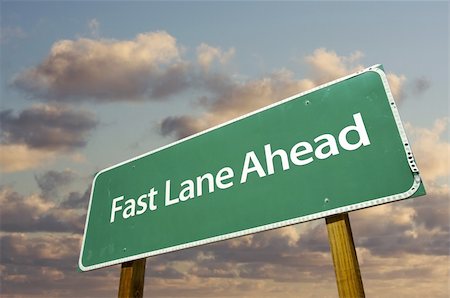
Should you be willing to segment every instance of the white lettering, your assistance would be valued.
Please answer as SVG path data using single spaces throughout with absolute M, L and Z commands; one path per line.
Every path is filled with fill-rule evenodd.
M 259 177 L 263 177 L 267 175 L 266 174 L 259 161 L 254 151 L 251 151 L 246 154 L 244 164 L 240 182 L 241 184 L 246 182 L 248 174 L 252 172 L 257 171 Z M 250 163 L 251 161 L 254 166 L 250 168 Z
M 179 199 L 177 198 L 171 199 L 170 196 L 171 196 L 170 189 L 170 180 L 167 180 L 166 183 L 165 201 L 165 206 L 167 206 L 178 203 L 179 201 Z
M 156 188 L 152 188 L 148 194 L 149 200 L 149 207 L 150 211 L 153 211 L 157 209 L 157 205 L 155 203 L 155 197 L 158 193 L 159 192 L 154 189 Z
M 147 207 L 147 203 L 143 200 L 147 198 L 147 194 L 143 194 L 138 198 L 138 202 L 137 203 L 139 207 L 142 207 L 136 211 L 137 216 L 138 215 L 142 214 L 146 211 Z
M 116 212 L 121 210 L 122 208 L 122 206 L 117 206 L 117 202 L 122 201 L 124 198 L 124 196 L 121 196 L 114 199 L 113 198 L 112 204 L 112 208 L 111 212 L 110 223 L 113 223 L 115 219 L 115 214 Z
M 180 193 L 179 199 L 182 201 L 186 201 L 186 200 L 194 198 L 195 194 L 195 189 L 194 182 L 191 180 L 187 180 L 181 183 L 181 185 L 182 187 L 186 185 L 186 187 L 184 187 Z
M 331 155 L 335 155 L 339 154 L 339 151 L 336 142 L 335 138 L 330 134 L 324 134 L 314 139 L 314 142 L 318 143 L 318 142 L 322 140 L 326 140 L 327 141 L 323 143 L 318 146 L 315 150 L 315 156 L 319 159 L 325 159 L 331 156 Z M 328 152 L 324 153 L 322 149 L 329 148 Z
M 226 167 L 224 168 L 223 168 L 217 173 L 216 178 L 216 183 L 217 187 L 221 189 L 225 189 L 233 186 L 233 182 L 232 181 L 226 182 L 224 182 L 225 180 L 230 179 L 234 177 L 234 173 L 231 167 Z
M 290 148 L 280 148 L 273 151 L 270 143 L 264 144 L 264 154 L 266 169 L 262 166 L 255 151 L 249 151 L 245 155 L 240 182 L 242 184 L 247 182 L 249 174 L 255 172 L 259 178 L 275 174 L 276 168 L 285 171 L 290 169 L 291 165 L 302 166 L 313 162 L 315 159 L 324 160 L 334 155 L 339 155 L 341 150 L 352 151 L 364 146 L 369 146 L 371 143 L 361 113 L 352 114 L 353 119 L 353 123 L 343 128 L 336 137 L 331 134 L 322 134 L 313 139 L 315 144 L 305 141 L 300 141 Z M 234 170 L 230 167 L 223 167 L 215 175 L 208 172 L 195 178 L 183 181 L 174 191 L 178 196 L 171 196 L 171 180 L 166 180 L 165 185 L 165 206 L 173 205 L 193 199 L 207 193 L 213 193 L 216 187 L 219 189 L 227 189 L 233 187 Z M 148 210 L 153 211 L 157 210 L 157 206 L 155 202 L 158 191 L 153 187 L 148 192 L 127 200 L 123 203 L 125 196 L 118 196 L 112 200 L 110 219 L 110 223 L 114 222 L 116 218 L 116 213 L 120 212 L 124 220 L 144 213 Z
M 212 175 L 213 174 L 207 173 L 202 176 L 197 177 L 197 195 L 198 197 L 202 196 L 202 182 L 206 179 L 208 182 L 208 187 L 209 193 L 214 192 L 214 179 Z
M 273 159 L 277 154 L 281 159 L 281 161 L 283 170 L 288 170 L 289 168 L 289 161 L 287 155 L 285 151 L 281 149 L 279 149 L 272 153 L 271 146 L 269 143 L 264 146 L 266 159 L 267 169 L 267 174 L 270 175 L 274 174 L 274 168 Z
M 125 205 L 127 205 L 123 211 L 123 213 L 122 215 L 124 219 L 135 216 L 136 204 L 135 200 L 134 199 L 130 199 L 125 202 Z
M 339 143 L 341 147 L 349 151 L 355 150 L 362 146 L 366 146 L 370 145 L 370 141 L 361 115 L 362 114 L 358 113 L 353 115 L 353 118 L 355 122 L 355 125 L 346 127 L 339 133 Z M 348 142 L 347 135 L 350 131 L 356 131 L 359 137 L 359 141 L 354 144 L 351 144 Z
M 290 152 L 290 158 L 292 162 L 293 163 L 300 166 L 305 165 L 313 161 L 313 158 L 311 157 L 304 159 L 300 159 L 298 158 L 302 156 L 313 152 L 313 149 L 310 143 L 306 142 L 300 142 L 293 146 Z M 305 149 L 298 151 L 300 147 L 302 147 Z

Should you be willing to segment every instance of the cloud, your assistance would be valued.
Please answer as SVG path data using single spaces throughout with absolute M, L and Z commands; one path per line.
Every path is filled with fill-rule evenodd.
M 69 296 L 74 297 L 109 297 L 118 294 L 115 286 L 105 288 L 104 284 L 113 284 L 118 285 L 120 268 L 116 267 L 106 268 L 83 274 L 76 271 L 79 249 L 81 241 L 81 236 L 62 233 L 10 233 L 1 235 L 2 251 L 0 258 L 0 283 L 2 287 L 2 297 L 32 296 L 53 297 Z
M 207 90 L 211 95 L 203 98 L 203 107 L 207 110 L 200 116 L 174 116 L 168 117 L 161 122 L 160 131 L 162 135 L 173 135 L 177 138 L 182 138 L 232 119 L 300 92 L 308 90 L 318 85 L 355 72 L 364 68 L 358 61 L 364 56 L 359 50 L 347 56 L 340 56 L 333 51 L 320 48 L 304 59 L 310 71 L 305 79 L 296 79 L 294 73 L 287 69 L 278 70 L 259 78 L 240 81 L 224 74 L 210 73 L 202 79 L 201 86 Z M 388 76 L 394 96 L 401 94 L 405 77 L 390 73 Z
M 64 262 L 64 258 L 76 262 L 76 251 L 79 249 L 80 235 L 54 234 L 35 235 L 28 233 L 13 233 L 1 236 L 2 246 L 2 264 L 31 264 L 43 266 L 57 265 L 55 261 Z M 58 265 L 58 269 L 62 269 Z
M 69 184 L 73 181 L 76 176 L 74 172 L 70 170 L 66 169 L 66 170 L 60 172 L 51 170 L 39 175 L 35 175 L 35 179 L 41 191 L 43 197 L 56 196 L 61 188 Z
M 291 71 L 284 69 L 258 79 L 249 80 L 243 83 L 229 80 L 220 77 L 215 80 L 211 80 L 207 82 L 207 86 L 213 94 L 212 103 L 206 103 L 207 111 L 200 117 L 179 116 L 166 118 L 161 124 L 161 133 L 164 135 L 174 134 L 177 138 L 181 138 L 224 122 L 272 103 L 299 92 L 312 88 L 314 85 L 312 81 L 308 80 L 297 80 Z
M 0 171 L 5 172 L 17 172 L 40 167 L 41 165 L 53 162 L 64 153 L 64 157 L 70 158 L 76 162 L 82 161 L 82 155 L 74 150 L 82 148 L 87 145 L 87 139 L 90 134 L 97 126 L 98 122 L 94 114 L 84 110 L 75 110 L 66 106 L 58 105 L 38 104 L 30 107 L 17 114 L 10 110 L 4 110 L 0 111 L 0 123 L 2 128 L 0 132 Z M 67 153 L 72 154 L 67 157 Z
M 90 198 L 91 187 L 90 185 L 84 193 L 76 192 L 70 192 L 66 199 L 67 200 L 62 201 L 60 207 L 70 209 L 78 209 L 87 210 L 88 203 Z
M 201 68 L 205 71 L 209 70 L 212 63 L 216 60 L 221 64 L 225 64 L 233 57 L 235 53 L 235 49 L 231 48 L 225 52 L 219 48 L 208 45 L 208 44 L 203 43 L 197 47 L 197 61 Z
M 406 207 L 395 202 L 396 205 L 388 205 L 373 207 L 364 212 L 362 211 L 354 215 L 351 219 L 356 246 L 368 249 L 372 254 L 385 257 L 390 256 L 400 257 L 404 253 L 408 253 L 430 255 L 446 255 L 449 242 L 444 239 L 448 237 L 448 233 L 438 233 L 417 225 L 415 221 L 417 214 L 416 210 L 410 206 Z M 379 221 L 375 224 L 376 218 L 380 218 L 382 215 L 383 221 Z
M 165 264 L 153 264 L 148 271 L 148 276 L 151 276 L 152 278 L 165 279 L 183 279 L 187 276 L 185 274 L 172 267 Z
M 412 92 L 415 95 L 419 96 L 421 95 L 425 92 L 431 87 L 431 83 L 429 79 L 423 76 L 422 77 L 414 79 L 413 81 Z
M 444 187 L 428 186 L 426 197 L 420 197 L 403 201 L 370 208 L 351 213 L 351 221 L 357 246 L 367 249 L 374 255 L 385 256 L 397 256 L 407 253 L 411 254 L 443 256 L 448 254 L 448 248 L 450 244 L 450 228 L 448 224 L 448 212 L 450 205 L 448 199 L 450 192 L 448 186 Z
M 188 89 L 205 89 L 213 95 L 210 101 L 221 101 L 223 97 L 242 92 L 257 95 L 267 96 L 267 88 L 272 89 L 274 98 L 270 98 L 270 102 L 279 100 L 287 94 L 291 95 L 318 85 L 357 71 L 364 67 L 358 62 L 363 56 L 363 52 L 357 51 L 347 56 L 340 56 L 336 52 L 322 48 L 316 49 L 312 54 L 305 57 L 304 61 L 309 67 L 309 78 L 301 80 L 294 79 L 292 71 L 285 69 L 279 70 L 258 79 L 239 82 L 224 74 L 209 72 L 214 63 L 223 66 L 235 55 L 235 49 L 231 47 L 226 51 L 202 42 L 196 49 L 197 59 L 196 63 L 188 61 L 182 58 L 183 47 L 177 44 L 176 39 L 165 31 L 141 33 L 131 40 L 90 39 L 82 38 L 75 40 L 62 40 L 55 43 L 46 58 L 38 65 L 27 69 L 17 74 L 12 80 L 12 85 L 36 98 L 46 101 L 68 102 L 82 100 L 100 102 L 124 101 L 161 100 Z M 388 76 L 394 96 L 400 101 L 404 96 L 402 90 L 406 77 L 390 73 Z M 271 81 L 280 76 L 286 76 L 287 82 L 281 82 L 280 89 Z M 92 30 L 98 30 L 98 21 L 94 19 L 88 23 Z M 260 92 L 252 89 L 258 86 L 266 88 Z M 288 91 L 281 90 L 282 84 L 287 84 Z M 296 85 L 301 85 L 295 89 L 289 89 Z M 241 102 L 250 101 L 245 97 Z M 227 85 L 229 90 L 222 90 Z
M 189 73 L 189 63 L 180 62 L 175 64 L 168 67 L 154 79 L 154 83 L 152 83 L 151 90 L 149 94 L 150 98 L 156 99 L 160 99 L 165 98 L 173 94 L 180 92 L 189 86 L 190 82 Z
M 68 151 L 85 146 L 88 133 L 97 126 L 97 121 L 92 113 L 85 111 L 76 111 L 62 106 L 44 105 L 35 105 L 30 108 L 23 110 L 17 116 L 10 110 L 4 110 L 0 112 L 0 122 L 2 126 L 2 130 L 0 136 L 1 144 L 6 145 L 23 144 L 30 148 L 37 149 L 43 149 L 51 151 Z
M 431 129 L 418 127 L 415 126 L 410 123 L 406 123 L 405 125 L 408 135 L 411 139 L 412 147 L 414 153 L 421 173 L 426 182 L 431 183 L 440 178 L 447 178 L 450 174 L 450 166 L 449 162 L 450 150 L 450 143 L 445 139 L 445 133 L 448 129 L 448 118 L 439 118 L 441 119 L 436 119 Z
M 150 283 L 155 286 L 154 290 L 167 295 L 176 295 L 178 288 L 183 294 L 190 293 L 197 284 L 197 296 L 210 295 L 212 290 L 218 296 L 240 295 L 255 296 L 266 295 L 270 292 L 272 296 L 297 297 L 299 292 L 310 293 L 309 287 L 313 286 L 319 296 L 336 296 L 335 280 L 324 219 L 310 223 L 264 232 L 170 254 L 150 259 L 154 266 L 161 266 L 167 271 L 167 267 L 179 270 L 178 280 L 163 280 L 149 273 Z M 406 236 L 396 235 L 400 232 L 408 235 L 408 229 L 414 224 L 415 214 L 409 205 L 404 202 L 397 208 L 391 208 L 399 203 L 368 209 L 364 212 L 372 210 L 372 214 L 363 214 L 360 210 L 360 216 L 353 213 L 351 218 L 355 240 L 358 244 L 358 256 L 367 293 L 375 293 L 382 289 L 387 296 L 403 293 L 404 289 L 398 289 L 395 285 L 400 282 L 414 293 L 426 294 L 430 287 L 417 287 L 416 283 L 422 281 L 426 272 L 427 284 L 432 286 L 434 295 L 445 297 L 446 289 L 446 264 L 445 243 L 440 244 L 438 249 L 433 248 L 437 243 L 436 235 L 422 239 L 410 237 L 411 241 L 405 241 Z M 365 223 L 362 230 L 358 228 L 363 219 Z M 258 284 L 251 288 L 247 283 Z M 374 220 L 383 216 L 383 221 Z M 371 246 L 366 245 L 371 238 Z M 188 280 L 191 287 L 185 286 Z M 384 248 L 381 255 L 379 248 Z M 444 235 L 438 239 L 444 239 Z M 317 285 L 323 283 L 323 287 Z
M 367 249 L 358 249 L 358 256 L 365 289 L 366 295 L 376 297 L 383 293 L 382 297 L 447 297 L 449 292 L 448 285 L 448 256 L 444 255 L 440 256 L 432 256 L 426 255 L 405 253 L 401 255 L 392 255 L 380 256 L 372 254 Z M 386 241 L 386 239 L 380 239 L 380 241 Z
M 357 51 L 347 56 L 339 56 L 336 52 L 322 48 L 317 48 L 312 54 L 305 57 L 305 61 L 308 65 L 311 71 L 311 75 L 315 85 L 321 84 L 349 74 L 363 69 L 365 67 L 356 63 L 364 56 L 362 52 Z
M 310 223 L 261 233 L 150 258 L 147 259 L 147 266 L 145 291 L 155 296 L 188 297 L 225 297 L 236 296 L 259 297 L 298 297 L 299 293 L 306 297 L 314 297 L 311 293 L 324 297 L 333 297 L 337 292 L 331 257 L 328 252 L 313 251 L 302 242 L 303 236 L 325 231 L 326 236 L 325 221 Z M 22 234 L 14 233 L 2 236 L 2 287 L 5 294 L 27 295 L 75 296 L 92 295 L 104 297 L 116 295 L 117 287 L 104 287 L 105 282 L 118 285 L 119 266 L 83 273 L 75 272 L 75 266 L 81 239 L 79 235 L 53 234 Z M 379 255 L 364 247 L 357 248 L 366 294 L 375 295 L 381 291 L 387 296 L 416 295 L 420 296 L 428 294 L 434 297 L 447 297 L 447 256 L 407 253 Z M 362 236 L 354 234 L 356 241 Z
M 0 145 L 0 171 L 6 173 L 22 171 L 39 167 L 43 164 L 47 164 L 55 159 L 55 154 L 52 152 L 40 149 L 35 149 L 27 147 L 26 145 L 21 144 L 19 145 Z
M 190 262 L 164 263 L 156 258 L 147 259 L 146 283 L 144 291 L 152 296 L 165 297 L 281 297 L 298 297 L 300 292 L 302 297 L 332 297 L 337 295 L 335 279 L 330 257 L 315 258 L 313 254 L 304 254 L 300 248 L 291 267 L 273 265 L 268 262 L 260 264 L 242 264 L 223 263 L 197 264 L 195 259 Z M 117 295 L 117 288 L 120 266 L 115 266 L 85 273 L 76 272 L 74 268 L 78 251 L 77 246 L 79 238 L 62 235 L 33 236 L 25 234 L 13 234 L 1 239 L 4 246 L 7 258 L 2 258 L 2 293 L 6 295 L 75 296 L 85 296 L 106 297 Z M 405 296 L 417 296 L 448 297 L 447 282 L 447 256 L 434 256 L 411 254 L 404 254 L 400 256 L 384 256 L 372 255 L 367 249 L 358 249 L 358 253 L 366 294 L 376 297 L 381 291 L 385 297 Z M 265 250 L 252 249 L 253 254 L 264 254 Z M 115 285 L 105 288 L 104 284 Z M 270 279 L 279 276 L 277 280 Z M 21 249 L 28 247 L 33 249 Z M 314 259 L 314 263 L 308 262 Z
M 27 196 L 22 196 L 8 187 L 2 187 L 0 190 L 0 203 L 2 207 L 0 210 L 1 226 L 1 231 L 12 232 L 36 232 L 40 231 L 61 232 L 68 232 L 81 233 L 84 226 L 85 211 L 67 209 L 59 207 L 52 198 L 44 198 L 38 195 L 34 194 Z
M 387 73 L 387 77 L 391 91 L 395 101 L 400 104 L 405 98 L 404 86 L 406 81 L 406 77 L 403 75 L 398 75 L 391 73 Z
M 435 239 L 433 240 L 436 244 L 441 243 L 435 247 L 439 247 L 449 241 L 450 237 L 449 213 L 450 207 L 450 203 L 449 199 L 450 195 L 450 189 L 448 185 L 440 186 L 428 185 L 427 190 L 427 197 L 423 199 L 410 200 L 409 204 L 416 212 L 415 220 L 417 224 L 431 233 L 435 233 Z
M 329 261 L 327 266 L 331 269 L 331 256 L 327 253 L 309 250 L 302 239 L 297 228 L 293 226 L 283 228 L 250 235 L 192 249 L 158 257 L 156 262 L 176 267 L 176 263 L 192 262 L 187 265 L 190 275 L 195 275 L 204 278 L 229 278 L 238 277 L 252 279 L 265 279 L 277 281 L 293 280 L 288 275 L 295 271 L 294 279 L 298 279 L 300 274 L 305 274 L 304 278 L 310 280 L 314 279 L 313 273 L 324 277 L 320 265 L 316 271 L 310 267 L 324 264 Z M 333 278 L 331 270 L 329 279 Z
M 150 258 L 147 260 L 146 291 L 158 296 L 187 297 L 234 296 L 264 297 L 268 296 L 298 297 L 298 293 L 314 293 L 322 297 L 336 295 L 335 280 L 324 220 L 264 232 Z M 355 216 L 355 211 L 351 217 L 366 293 L 374 295 L 381 290 L 388 296 L 405 293 L 421 295 L 427 293 L 435 297 L 445 297 L 446 291 L 447 254 L 431 249 L 438 244 L 436 234 L 429 238 L 424 238 L 420 231 L 415 239 L 412 233 L 407 233 L 414 224 L 418 227 L 423 224 L 416 217 L 422 217 L 416 208 L 412 208 L 411 202 L 423 202 L 422 198 L 406 201 L 368 209 Z M 53 234 L 35 235 L 14 233 L 2 237 L 3 250 L 2 261 L 2 282 L 7 292 L 60 295 L 63 288 L 66 295 L 82 295 L 78 285 L 88 283 L 93 291 L 101 296 L 116 295 L 116 289 L 105 290 L 101 285 L 107 280 L 111 283 L 118 283 L 119 266 L 81 274 L 74 272 L 80 239 L 78 235 Z M 33 293 L 21 287 L 24 282 L 33 286 Z M 428 286 L 416 286 L 425 279 Z M 441 243 L 440 250 L 448 248 L 448 244 Z M 56 282 L 59 286 L 50 286 L 47 282 Z M 429 231 L 436 229 L 435 224 L 431 224 Z M 398 289 L 398 283 L 402 283 L 402 289 Z
M 53 44 L 49 54 L 39 65 L 27 69 L 19 73 L 12 81 L 12 85 L 39 99 L 57 101 L 70 101 L 75 99 L 92 100 L 99 102 L 118 101 L 141 100 L 145 98 L 160 99 L 178 91 L 183 86 L 184 74 L 187 70 L 187 66 L 181 59 L 181 50 L 174 37 L 163 31 L 139 34 L 132 40 L 93 39 L 81 38 L 74 40 L 62 40 Z M 165 82 L 169 82 L 177 87 L 170 92 L 160 85 Z M 163 92 L 154 91 L 159 88 L 166 90 Z
M 318 48 L 310 56 L 305 57 L 305 61 L 309 66 L 311 73 L 310 75 L 316 86 L 361 70 L 366 67 L 358 62 L 364 55 L 361 51 L 356 51 L 347 56 L 340 56 L 334 51 L 323 48 Z M 399 75 L 392 73 L 387 73 L 387 78 L 393 95 L 397 102 L 400 102 L 404 97 L 403 89 L 406 79 L 405 75 Z

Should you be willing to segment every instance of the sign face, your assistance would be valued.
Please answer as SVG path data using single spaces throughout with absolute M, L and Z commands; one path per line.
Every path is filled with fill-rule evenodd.
M 408 198 L 425 194 L 415 161 L 384 73 L 379 65 L 299 94 L 229 122 L 106 169 L 97 174 L 93 183 L 79 265 L 80 269 L 84 271 L 275 228 Z

